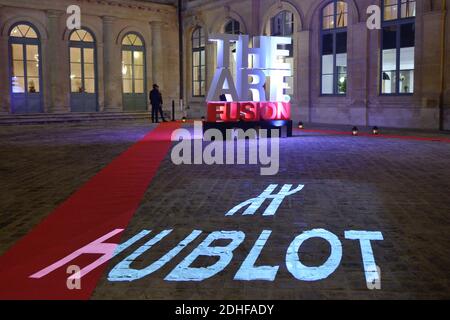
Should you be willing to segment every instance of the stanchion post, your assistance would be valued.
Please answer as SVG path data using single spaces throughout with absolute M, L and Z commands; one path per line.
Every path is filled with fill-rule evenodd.
M 172 120 L 174 123 L 175 119 L 175 102 L 176 101 L 172 100 Z

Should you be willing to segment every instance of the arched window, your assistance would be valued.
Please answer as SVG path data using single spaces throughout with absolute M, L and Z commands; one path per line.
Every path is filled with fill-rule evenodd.
M 228 21 L 224 29 L 225 33 L 230 34 L 234 34 L 236 35 L 241 34 L 240 25 L 240 24 L 237 20 L 233 19 L 232 19 Z
M 275 16 L 271 19 L 271 36 L 291 37 L 293 40 L 294 27 L 294 14 L 289 11 L 281 11 Z M 289 45 L 285 45 L 282 49 L 289 51 L 289 56 L 284 58 L 283 59 L 283 63 L 287 63 L 290 64 L 292 73 L 294 75 L 295 73 L 294 60 L 293 42 Z M 285 91 L 292 99 L 294 95 L 294 76 L 286 77 L 286 81 L 288 84 L 289 88 Z
M 230 44 L 230 71 L 232 75 L 234 80 L 236 81 L 236 67 L 237 63 L 236 54 L 237 46 L 235 42 Z M 241 30 L 240 29 L 240 24 L 237 20 L 231 19 L 226 24 L 224 28 L 225 33 L 230 34 L 238 35 L 242 34 Z
M 9 38 L 10 50 L 11 53 L 10 66 L 12 104 L 12 113 L 25 113 L 42 112 L 41 93 L 41 73 L 40 50 L 40 43 L 39 34 L 33 26 L 25 23 L 21 23 L 14 26 L 11 30 Z
M 201 97 L 205 96 L 206 88 L 206 66 L 205 47 L 206 39 L 204 29 L 198 26 L 194 31 L 192 35 L 192 95 L 195 97 Z
M 96 58 L 96 49 L 95 40 L 91 32 L 85 29 L 81 29 L 72 31 L 69 39 L 70 57 L 70 69 L 71 91 L 71 110 L 74 112 L 93 112 L 97 111 L 97 107 Z
M 124 110 L 129 111 L 145 111 L 147 108 L 146 87 L 145 56 L 145 48 L 143 40 L 140 35 L 133 33 L 129 33 L 123 38 L 122 45 L 122 70 L 123 82 Z
M 321 49 L 321 95 L 345 95 L 347 91 L 347 36 L 348 14 L 348 7 L 346 2 L 334 0 L 323 8 L 322 13 Z
M 288 11 L 282 11 L 272 18 L 271 23 L 271 35 L 274 36 L 291 36 L 293 35 L 294 27 L 294 14 Z
M 383 5 L 383 24 L 381 52 L 381 66 L 382 68 L 380 77 L 381 87 L 381 94 L 414 94 L 414 88 L 415 52 L 415 27 L 416 1 L 406 0 L 384 0 Z

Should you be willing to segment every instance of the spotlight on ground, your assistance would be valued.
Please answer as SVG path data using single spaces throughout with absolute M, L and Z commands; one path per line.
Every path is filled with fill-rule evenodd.
M 304 129 L 304 126 L 303 122 L 299 122 L 298 124 L 298 128 L 300 129 Z
M 207 121 L 206 120 L 206 119 L 203 115 L 201 118 L 202 123 L 203 122 Z
M 182 120 L 183 123 L 186 123 L 187 121 L 186 117 L 183 117 Z
M 379 133 L 379 128 L 375 126 L 372 130 L 373 135 L 378 135 Z
M 357 126 L 353 127 L 352 131 L 352 135 L 355 136 L 357 136 L 359 132 L 358 128 L 356 127 Z

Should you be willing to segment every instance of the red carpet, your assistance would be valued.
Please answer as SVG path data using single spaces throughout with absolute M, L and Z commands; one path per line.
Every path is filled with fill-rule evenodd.
M 178 122 L 161 125 L 117 158 L 101 171 L 50 214 L 35 228 L 0 258 L 0 299 L 89 299 L 106 267 L 106 262 L 82 278 L 80 290 L 68 290 L 66 283 L 68 276 L 66 272 L 69 265 L 78 265 L 82 268 L 99 258 L 98 254 L 83 255 L 40 279 L 29 278 L 31 275 L 45 268 L 84 246 L 116 229 L 125 229 L 140 203 L 153 178 L 171 146 L 170 138 L 173 131 L 181 126 Z M 120 243 L 120 233 L 105 242 L 112 243 Z

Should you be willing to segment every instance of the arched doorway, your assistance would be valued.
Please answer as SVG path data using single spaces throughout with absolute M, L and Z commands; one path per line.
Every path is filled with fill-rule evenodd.
M 71 112 L 94 112 L 98 111 L 97 84 L 96 47 L 95 40 L 91 32 L 85 29 L 75 30 L 71 33 L 69 40 L 70 60 L 71 97 Z
M 124 111 L 147 111 L 146 78 L 146 74 L 145 47 L 144 42 L 141 36 L 135 33 L 130 33 L 124 36 L 122 43 L 122 66 L 123 88 L 123 105 Z
M 42 104 L 42 77 L 40 55 L 41 57 L 40 39 L 39 35 L 35 28 L 30 24 L 26 23 L 18 23 L 11 28 L 9 37 L 10 59 L 10 80 L 12 113 L 39 113 L 43 111 Z

